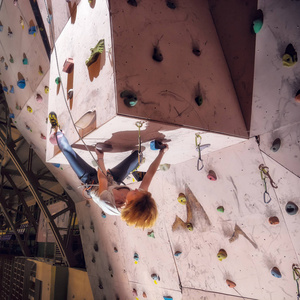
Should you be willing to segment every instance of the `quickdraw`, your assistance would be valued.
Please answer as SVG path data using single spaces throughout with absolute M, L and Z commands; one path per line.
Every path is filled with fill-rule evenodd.
M 195 138 L 196 150 L 198 150 L 198 155 L 197 166 L 197 170 L 199 171 L 203 169 L 204 165 L 203 161 L 201 157 L 201 144 L 202 138 L 200 134 L 201 133 L 195 133 Z M 200 164 L 201 162 L 201 166 L 200 168 Z
M 292 265 L 293 273 L 293 277 L 296 282 L 297 288 L 297 300 L 299 300 L 300 298 L 299 282 L 300 276 L 300 268 L 295 264 Z
M 140 166 L 141 162 L 142 152 L 141 149 L 141 139 L 140 130 L 144 123 L 143 121 L 138 121 L 134 124 L 138 127 L 138 162 Z
M 260 163 L 259 168 L 261 175 L 261 177 L 264 183 L 265 191 L 263 196 L 264 200 L 264 203 L 268 204 L 271 200 L 272 200 L 270 195 L 267 189 L 266 178 L 269 178 L 271 186 L 276 189 L 278 187 L 271 177 L 269 173 L 269 168 L 266 166 Z M 268 197 L 268 201 L 267 199 Z

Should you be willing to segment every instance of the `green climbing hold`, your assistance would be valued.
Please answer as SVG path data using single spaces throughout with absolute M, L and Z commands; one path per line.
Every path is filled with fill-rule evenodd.
M 105 46 L 104 41 L 104 39 L 101 39 L 96 45 L 95 47 L 90 49 L 91 53 L 90 57 L 85 61 L 87 67 L 88 67 L 94 63 L 95 62 L 96 62 L 99 56 L 104 50 Z
M 148 237 L 150 237 L 155 238 L 154 231 L 150 231 L 149 233 L 148 231 L 148 235 L 147 233 Z
M 257 34 L 261 29 L 263 25 L 263 14 L 262 10 L 258 9 L 260 10 L 257 10 L 254 21 L 253 20 L 253 24 L 252 28 L 254 33 Z
M 60 77 L 57 77 L 55 80 L 55 82 L 57 85 L 60 84 L 61 80 Z
M 224 213 L 224 207 L 223 206 L 219 206 L 217 209 L 217 211 Z

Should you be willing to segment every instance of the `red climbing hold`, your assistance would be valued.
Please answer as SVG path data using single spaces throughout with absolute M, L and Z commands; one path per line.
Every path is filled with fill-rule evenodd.
M 212 181 L 216 181 L 217 179 L 216 173 L 212 170 L 210 170 L 207 176 L 208 179 Z
M 74 61 L 73 63 L 73 58 L 69 58 L 65 60 L 63 67 L 63 71 L 67 73 L 71 73 L 73 71 Z

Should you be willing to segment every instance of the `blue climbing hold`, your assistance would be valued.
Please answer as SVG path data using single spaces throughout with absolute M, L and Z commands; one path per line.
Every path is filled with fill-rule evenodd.
M 52 163 L 53 166 L 57 168 L 61 167 L 60 166 L 60 164 L 56 163 Z
M 139 260 L 139 255 L 136 253 L 134 253 L 134 260 L 137 261 Z
M 28 59 L 26 58 L 25 57 L 22 61 L 24 65 L 28 65 Z
M 273 267 L 271 271 L 271 273 L 274 277 L 279 278 L 283 277 L 282 276 L 281 273 L 277 267 Z
M 163 296 L 164 300 L 173 300 L 173 298 L 169 296 Z
M 17 86 L 21 89 L 24 89 L 26 85 L 25 80 L 26 79 L 22 79 L 17 82 Z
M 15 117 L 13 113 L 11 113 L 8 115 L 10 116 L 8 117 L 13 119 Z
M 155 150 L 164 149 L 166 146 L 161 143 L 161 142 L 157 140 L 154 140 L 150 142 L 150 148 L 151 150 Z
M 11 86 L 10 93 L 14 93 L 14 88 L 15 87 Z
M 102 211 L 101 216 L 104 218 L 106 218 L 106 215 L 104 211 Z
M 36 26 L 31 26 L 28 30 L 28 32 L 30 35 L 34 35 L 36 32 Z
M 8 92 L 8 90 L 7 86 L 4 86 L 3 89 L 3 91 Z
M 3 30 L 3 25 L 0 25 L 0 32 L 4 31 Z

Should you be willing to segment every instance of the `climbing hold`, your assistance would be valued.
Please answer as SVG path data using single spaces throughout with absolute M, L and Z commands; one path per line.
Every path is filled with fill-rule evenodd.
M 31 113 L 32 113 L 33 110 L 32 109 L 30 106 L 27 106 L 27 111 Z
M 17 86 L 21 89 L 24 89 L 26 85 L 25 79 L 22 79 L 17 82 Z
M 16 116 L 12 113 L 10 113 L 9 116 L 9 118 L 13 118 L 12 119 Z
M 275 225 L 279 224 L 279 220 L 277 216 L 274 216 L 269 218 L 269 222 L 271 225 Z
M 295 215 L 298 211 L 298 207 L 295 203 L 291 202 L 288 202 L 286 205 L 285 209 L 288 214 L 291 215 Z
M 223 214 L 224 210 L 224 207 L 223 206 L 219 206 L 217 209 L 217 211 L 222 212 Z
M 2 32 L 4 27 L 3 26 L 0 22 L 0 32 Z
M 28 33 L 31 35 L 35 35 L 36 31 L 37 31 L 37 27 L 35 26 L 31 26 L 30 28 L 29 26 Z
M 36 97 L 36 101 L 39 103 L 41 103 L 43 100 L 42 96 L 39 94 L 37 94 Z
M 195 54 L 196 56 L 200 56 L 201 55 L 201 51 L 198 47 L 194 46 L 192 51 L 194 55 Z
M 154 231 L 151 231 L 147 233 L 147 236 L 150 237 L 155 238 Z
M 0 60 L 3 64 L 4 61 L 4 59 L 3 55 L 0 59 Z
M 157 140 L 154 140 L 150 142 L 150 149 L 153 150 L 157 150 L 164 149 L 166 146 L 162 144 L 163 143 Z
M 8 68 L 8 66 L 5 62 L 5 70 L 9 69 Z
M 56 163 L 52 163 L 53 166 L 57 168 L 61 167 L 60 166 L 60 164 Z
M 167 7 L 169 7 L 171 9 L 175 9 L 176 7 L 176 5 L 174 1 L 171 1 L 167 0 L 166 3 Z
M 118 250 L 115 246 L 114 248 L 114 252 L 117 253 L 118 253 Z
M 30 129 L 30 125 L 29 127 L 26 123 L 25 125 L 27 130 L 28 130 L 32 132 L 31 127 Z
M 252 27 L 253 31 L 255 34 L 259 32 L 261 29 L 263 25 L 263 13 L 261 9 L 260 9 L 258 10 L 257 10 L 255 18 L 253 22 L 253 26 Z
M 235 288 L 236 284 L 232 281 L 227 279 L 226 282 L 228 286 L 228 287 L 233 288 Z
M 11 54 L 10 55 L 10 60 L 8 60 L 12 63 L 14 63 L 14 60 Z
M 9 92 L 13 94 L 14 92 L 14 86 L 13 88 L 12 84 Z
M 70 73 L 72 72 L 74 65 L 73 58 L 69 58 L 65 60 L 63 67 L 63 72 Z
M 151 276 L 151 278 L 155 281 L 160 281 L 160 277 L 156 274 L 154 272 Z
M 39 66 L 39 71 L 37 72 L 41 75 L 43 75 L 43 71 L 41 66 Z
M 20 24 L 22 28 L 23 30 L 24 28 L 24 21 L 21 15 L 20 17 Z
M 174 299 L 170 296 L 163 296 L 164 300 L 172 300 Z
M 292 44 L 289 44 L 286 48 L 285 52 L 282 58 L 283 62 L 283 65 L 289 67 L 293 66 L 297 61 L 297 53 L 294 48 Z
M 139 256 L 135 251 L 134 256 L 134 260 L 137 262 L 139 260 Z
M 69 89 L 67 93 L 69 99 L 72 99 L 73 97 L 73 89 Z
M 56 133 L 54 132 L 50 135 L 49 139 L 50 143 L 54 145 L 57 145 Z
M 22 109 L 21 106 L 20 107 L 17 103 L 16 106 L 16 110 L 21 110 Z
M 126 90 L 125 90 L 121 92 L 120 95 L 121 98 L 124 98 L 124 104 L 129 107 L 132 107 L 136 105 L 138 101 L 137 98 L 136 94 L 134 92 Z
M 95 47 L 90 49 L 91 53 L 90 57 L 85 62 L 87 67 L 88 67 L 96 61 L 101 53 L 104 51 L 105 44 L 104 43 L 104 39 L 101 39 L 96 45 Z
M 41 136 L 41 139 L 46 140 L 46 136 L 44 136 L 41 132 L 40 138 Z
M 28 65 L 28 59 L 27 58 L 23 58 L 22 62 L 23 62 L 24 65 Z
M 94 243 L 94 249 L 97 253 L 99 249 L 99 248 L 97 243 Z
M 137 7 L 137 3 L 136 0 L 128 0 L 127 2 L 129 5 Z
M 195 101 L 199 107 L 200 106 L 201 106 L 203 102 L 203 97 L 200 95 L 195 97 Z
M 181 193 L 179 193 L 178 198 L 177 197 L 178 202 L 185 205 L 187 201 L 185 194 Z
M 44 91 L 47 95 L 49 92 L 49 87 L 47 86 L 45 86 Z
M 143 298 L 147 298 L 147 295 L 144 291 L 143 294 Z
M 136 289 L 133 289 L 132 292 L 133 296 L 137 297 L 138 295 Z
M 47 18 L 47 22 L 50 24 L 51 24 L 53 17 L 51 14 L 48 14 Z
M 295 101 L 298 103 L 300 103 L 300 90 L 298 90 L 295 97 Z
M 158 62 L 159 62 L 163 61 L 163 56 L 158 46 L 155 46 L 153 50 L 153 54 L 152 56 L 153 60 L 154 60 Z
M 176 251 L 174 255 L 177 257 L 178 257 L 183 253 L 180 251 Z
M 217 255 L 218 259 L 221 261 L 227 258 L 227 254 L 225 250 L 224 249 L 220 249 Z
M 277 267 L 273 267 L 271 271 L 271 273 L 274 277 L 279 278 L 283 277 L 282 276 L 281 273 Z
M 60 77 L 58 77 L 55 79 L 55 83 L 58 85 L 59 85 L 61 81 Z
M 8 29 L 8 36 L 11 37 L 13 36 L 13 32 L 11 30 L 9 26 Z
M 192 223 L 188 223 L 187 222 L 186 227 L 189 231 L 193 231 L 193 227 Z
M 8 87 L 7 86 L 3 86 L 3 90 L 4 92 L 8 92 Z
M 281 140 L 278 138 L 276 138 L 273 142 L 272 147 L 271 145 L 271 149 L 273 152 L 277 152 L 279 149 L 281 145 Z
M 104 211 L 103 210 L 101 214 L 102 218 L 106 218 L 106 215 Z
M 217 177 L 214 171 L 212 170 L 210 170 L 207 176 L 208 179 L 212 181 L 216 181 L 217 179 Z

